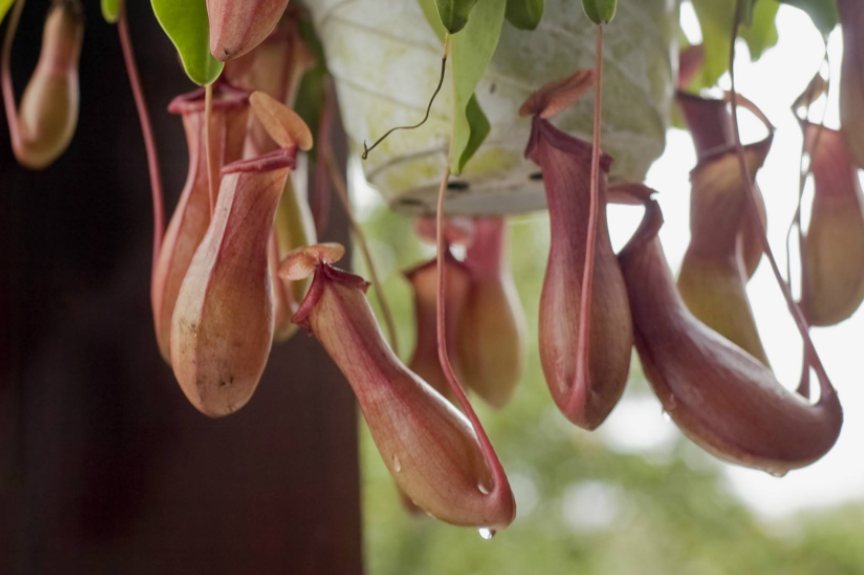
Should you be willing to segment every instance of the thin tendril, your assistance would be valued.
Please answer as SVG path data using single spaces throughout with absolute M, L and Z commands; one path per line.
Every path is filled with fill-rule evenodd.
M 444 200 L 451 171 L 448 164 L 441 182 L 438 193 L 436 217 L 436 231 L 437 261 L 436 331 L 438 355 L 442 370 L 460 406 L 472 425 L 493 478 L 493 487 L 488 496 L 499 498 L 510 492 L 509 482 L 499 458 L 486 432 L 464 392 L 453 371 L 447 352 L 445 306 L 446 289 L 445 246 L 443 230 L 444 222 Z
M 463 412 L 468 419 L 476 435 L 486 462 L 492 476 L 493 485 L 487 497 L 497 500 L 509 496 L 512 500 L 512 491 L 502 464 L 484 428 L 453 371 L 449 358 L 446 342 L 446 316 L 445 312 L 446 284 L 444 225 L 444 210 L 445 196 L 451 172 L 455 126 L 455 120 L 452 127 L 447 165 L 438 190 L 436 213 L 437 284 L 436 303 L 436 339 L 439 362 L 446 379 Z M 449 34 L 445 42 L 445 58 L 449 49 Z M 454 106 L 454 119 L 456 111 Z
M 446 324 L 445 309 L 446 289 L 445 246 L 443 229 L 444 225 L 444 202 L 451 172 L 455 126 L 453 122 L 447 160 L 447 166 L 443 175 L 438 192 L 436 214 L 437 283 L 436 306 L 436 339 L 439 362 L 446 379 L 463 412 L 469 420 L 476 435 L 493 480 L 493 486 L 487 497 L 498 499 L 508 496 L 512 498 L 512 491 L 502 464 L 485 430 L 452 369 L 446 343 Z M 450 45 L 448 34 L 445 41 L 445 58 L 448 53 Z M 454 119 L 456 111 L 454 107 Z
M 396 355 L 399 356 L 398 342 L 394 319 L 377 272 L 364 232 L 354 216 L 348 195 L 346 182 L 329 149 L 324 147 L 319 147 L 318 153 L 320 161 L 326 162 L 331 181 L 342 206 L 347 216 L 350 228 L 359 245 L 369 272 L 372 284 L 378 298 L 390 341 L 391 347 Z
M 805 125 L 802 144 L 802 149 L 799 164 L 799 186 L 796 211 L 788 229 L 786 241 L 787 263 L 787 280 L 791 288 L 792 277 L 791 268 L 791 252 L 792 230 L 796 228 L 800 255 L 804 242 L 804 237 L 801 219 L 801 211 L 805 185 L 808 177 L 812 170 L 812 159 L 817 149 L 823 130 L 828 107 L 827 103 L 823 109 L 816 135 L 809 150 L 807 146 L 807 126 Z M 799 385 L 796 391 L 804 397 L 810 399 L 810 390 L 809 363 L 806 359 L 807 352 L 805 343 L 804 355 L 805 359 L 802 364 L 802 372 Z M 812 85 L 808 90 L 804 120 L 809 124 L 810 108 L 814 100 L 814 93 L 816 86 Z M 830 92 L 830 61 L 826 41 L 824 61 L 827 75 L 825 92 L 827 96 Z M 805 154 L 810 159 L 805 169 L 804 164 Z M 802 268 L 802 290 L 804 280 Z
M 368 154 L 394 132 L 400 130 L 411 130 L 416 129 L 424 125 L 429 118 L 431 113 L 431 109 L 436 98 L 442 88 L 445 76 L 446 65 L 448 57 L 450 38 L 449 33 L 445 39 L 445 43 L 444 54 L 442 58 L 439 80 L 436 88 L 427 106 L 426 112 L 423 120 L 416 124 L 407 126 L 398 126 L 390 129 L 386 133 L 373 143 L 371 147 L 367 147 L 365 140 L 363 143 L 364 147 L 364 151 L 361 157 L 364 161 L 368 158 Z
M 788 284 L 783 277 L 770 246 L 764 226 L 759 218 L 755 218 L 758 224 L 760 241 L 764 252 L 768 259 L 777 282 L 783 294 L 790 312 L 802 337 L 805 348 L 805 362 L 809 362 L 819 375 L 821 392 L 819 403 L 824 402 L 827 395 L 835 391 L 828 378 L 823 365 L 810 336 L 807 322 L 794 299 Z M 741 12 L 741 0 L 737 0 L 735 14 L 733 22 L 729 60 L 729 68 L 731 88 L 731 97 L 733 132 L 740 170 L 747 190 L 748 204 L 751 214 L 758 215 L 758 208 L 756 203 L 753 182 L 750 175 L 743 145 L 741 141 L 737 113 L 737 94 L 735 84 L 734 64 L 738 25 Z
M 803 135 L 802 148 L 799 163 L 799 186 L 796 210 L 787 232 L 786 243 L 787 265 L 787 280 L 791 287 L 792 278 L 791 269 L 791 251 L 792 231 L 797 228 L 799 252 L 804 241 L 803 229 L 801 219 L 802 203 L 806 182 L 812 170 L 812 159 L 818 147 L 824 126 L 828 108 L 827 103 L 822 112 L 822 116 L 819 122 L 817 132 L 809 149 L 806 128 Z M 809 124 L 810 108 L 814 101 L 815 84 L 808 88 L 806 99 L 804 121 Z M 826 45 L 825 55 L 823 61 L 826 65 L 827 72 L 829 76 L 826 82 L 826 98 L 830 91 L 830 60 Z M 804 167 L 805 154 L 809 159 L 808 165 Z
M 593 132 L 590 189 L 590 206 L 586 244 L 586 254 L 581 287 L 580 316 L 578 339 L 579 343 L 576 374 L 577 379 L 583 374 L 587 377 L 590 346 L 591 308 L 597 232 L 599 213 L 599 193 L 601 138 L 602 96 L 602 67 L 603 26 L 597 25 L 596 34 Z M 578 400 L 577 394 L 578 388 L 575 381 L 571 389 L 574 401 Z
M 164 230 L 164 206 L 162 180 L 159 166 L 158 153 L 144 94 L 142 88 L 136 63 L 131 39 L 128 29 L 125 6 L 121 4 L 119 17 L 117 26 L 126 69 L 135 102 L 144 141 L 147 157 L 152 196 L 154 225 L 153 254 L 153 269 L 155 269 L 161 248 Z
M 208 185 L 210 214 L 211 219 L 215 211 L 218 190 L 217 183 L 220 180 L 218 163 L 213 156 L 216 151 L 211 141 L 212 108 L 213 92 L 213 85 L 212 83 L 205 86 L 205 151 L 208 176 Z
M 12 48 L 25 3 L 25 0 L 18 0 L 12 11 L 4 40 L 2 54 L 2 88 L 6 115 L 9 126 L 10 138 L 15 149 L 22 144 L 12 78 L 10 61 Z

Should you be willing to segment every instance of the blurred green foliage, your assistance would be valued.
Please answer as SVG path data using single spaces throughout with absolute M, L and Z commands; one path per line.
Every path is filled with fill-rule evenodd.
M 511 224 L 511 261 L 529 323 L 529 355 L 526 372 L 512 403 L 498 413 L 474 402 L 510 476 L 519 509 L 515 523 L 488 542 L 475 532 L 443 524 L 426 517 L 410 517 L 403 509 L 391 479 L 365 427 L 361 422 L 361 444 L 366 561 L 370 575 L 619 575 L 718 575 L 722 574 L 799 575 L 864 574 L 864 507 L 859 505 L 796 516 L 766 525 L 735 497 L 721 473 L 722 465 L 681 437 L 660 455 L 655 451 L 637 454 L 616 452 L 604 444 L 602 432 L 589 433 L 571 426 L 556 410 L 548 394 L 537 352 L 536 318 L 548 247 L 548 220 L 544 214 L 515 217 Z M 399 272 L 431 257 L 434 250 L 415 239 L 410 221 L 379 205 L 363 222 L 399 325 L 401 356 L 407 360 L 413 345 L 413 312 L 409 288 Z M 626 400 L 655 401 L 634 359 Z M 361 259 L 355 256 L 356 271 L 365 275 Z M 657 401 L 657 419 L 662 415 Z

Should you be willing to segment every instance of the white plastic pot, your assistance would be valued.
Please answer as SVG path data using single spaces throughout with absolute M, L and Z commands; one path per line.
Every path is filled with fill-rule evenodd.
M 539 168 L 522 157 L 530 133 L 530 120 L 518 117 L 518 109 L 531 93 L 548 81 L 566 77 L 576 70 L 593 67 L 595 27 L 583 14 L 579 0 L 547 0 L 544 18 L 536 31 L 520 31 L 506 22 L 497 52 L 475 94 L 492 125 L 492 132 L 461 175 L 454 178 L 447 199 L 447 212 L 469 214 L 519 213 L 546 207 Z M 362 152 L 364 140 L 370 144 L 391 127 L 419 122 L 439 79 L 442 45 L 425 19 L 416 0 L 310 0 L 314 21 L 325 48 L 328 65 L 336 80 L 343 120 L 354 152 Z M 678 8 L 677 0 L 621 0 L 615 20 L 607 27 L 604 47 L 603 148 L 614 156 L 613 179 L 641 182 L 650 165 L 663 151 L 675 73 Z M 451 122 L 451 90 L 449 75 L 427 123 L 417 130 L 395 132 L 362 162 L 366 177 L 398 212 L 433 213 L 438 183 L 445 167 Z M 582 102 L 553 119 L 557 126 L 579 137 L 591 139 L 593 98 L 590 93 Z

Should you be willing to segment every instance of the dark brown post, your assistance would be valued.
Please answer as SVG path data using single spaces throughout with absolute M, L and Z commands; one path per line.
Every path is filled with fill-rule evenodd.
M 317 343 L 301 333 L 286 344 L 277 345 L 257 393 L 248 406 L 230 417 L 213 421 L 198 413 L 185 399 L 157 351 L 149 305 L 150 248 L 152 219 L 144 150 L 114 27 L 101 21 L 98 2 L 89 2 L 81 72 L 82 105 L 79 127 L 71 148 L 52 168 L 40 173 L 19 169 L 12 156 L 4 120 L 0 130 L 0 573 L 33 574 L 323 574 L 358 575 L 362 573 L 355 403 L 348 386 Z M 175 62 L 175 53 L 149 11 L 149 2 L 129 2 L 130 22 L 161 153 L 169 210 L 182 186 L 187 164 L 181 121 L 164 111 L 172 96 L 192 88 Z M 36 61 L 46 3 L 30 2 L 14 48 L 13 69 L 19 96 Z M 347 241 L 344 219 L 335 219 L 328 240 Z

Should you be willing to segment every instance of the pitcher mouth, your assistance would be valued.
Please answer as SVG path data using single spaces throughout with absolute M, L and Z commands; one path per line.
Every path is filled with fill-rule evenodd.
M 212 110 L 221 111 L 247 105 L 251 92 L 235 87 L 227 79 L 219 78 L 213 85 L 213 91 Z M 169 103 L 168 112 L 176 114 L 200 113 L 205 111 L 205 98 L 206 88 L 202 87 L 176 97 Z
M 285 168 L 294 169 L 296 164 L 297 146 L 293 146 L 285 148 L 281 148 L 264 155 L 252 158 L 237 161 L 227 165 L 222 168 L 221 173 L 223 176 L 229 174 L 243 172 L 266 172 Z

